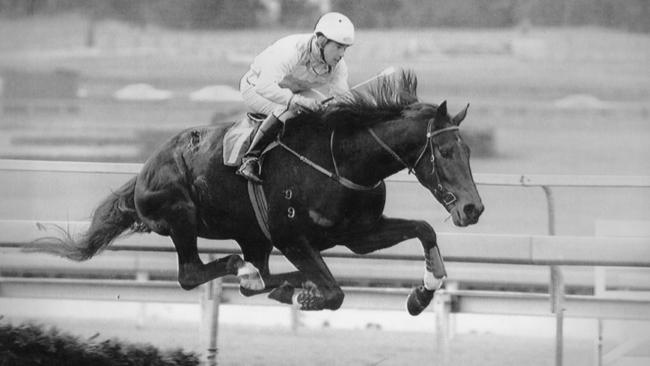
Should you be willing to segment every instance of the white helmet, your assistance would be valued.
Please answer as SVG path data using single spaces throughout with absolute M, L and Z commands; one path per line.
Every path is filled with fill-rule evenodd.
M 348 17 L 342 14 L 335 12 L 331 12 L 323 15 L 318 21 L 313 32 L 316 34 L 320 33 L 330 40 L 346 45 L 352 45 L 354 42 L 354 32 L 355 34 L 354 26 Z

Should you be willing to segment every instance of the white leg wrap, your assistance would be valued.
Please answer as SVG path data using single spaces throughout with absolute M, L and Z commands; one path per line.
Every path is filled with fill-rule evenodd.
M 240 281 L 240 286 L 249 290 L 259 291 L 265 289 L 265 284 L 258 270 L 252 263 L 248 262 L 244 262 L 244 265 L 238 269 L 237 276 Z
M 298 301 L 298 297 L 301 292 L 306 290 L 300 289 L 298 289 L 293 295 L 291 301 L 292 299 L 292 306 L 299 308 L 300 308 L 300 305 Z
M 423 282 L 426 289 L 432 291 L 437 290 L 441 288 L 446 278 L 447 277 L 437 278 L 435 277 L 433 273 L 425 269 Z

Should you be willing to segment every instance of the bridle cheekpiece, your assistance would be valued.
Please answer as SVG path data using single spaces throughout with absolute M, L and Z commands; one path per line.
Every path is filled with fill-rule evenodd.
M 447 210 L 451 209 L 457 200 L 456 196 L 451 192 L 442 186 L 438 172 L 435 167 L 435 160 L 433 139 L 434 137 L 446 132 L 455 131 L 459 130 L 459 126 L 451 126 L 443 128 L 437 130 L 433 130 L 433 123 L 434 119 L 433 118 L 428 121 L 426 136 L 426 141 L 420 153 L 414 163 L 410 165 L 401 158 L 398 154 L 379 138 L 379 136 L 370 127 L 368 130 L 378 144 L 406 168 L 409 174 L 415 174 L 415 170 L 424 156 L 428 149 L 430 153 L 430 160 L 432 164 L 432 173 L 435 177 L 438 185 L 433 190 L 434 196 L 444 205 Z

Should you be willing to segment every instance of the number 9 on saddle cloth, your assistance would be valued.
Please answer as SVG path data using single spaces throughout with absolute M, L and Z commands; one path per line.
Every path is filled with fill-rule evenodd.
M 229 166 L 240 166 L 243 155 L 244 155 L 251 143 L 256 131 L 260 128 L 261 122 L 267 117 L 263 114 L 257 113 L 246 113 L 240 120 L 236 122 L 225 132 L 223 140 L 223 157 L 224 165 Z

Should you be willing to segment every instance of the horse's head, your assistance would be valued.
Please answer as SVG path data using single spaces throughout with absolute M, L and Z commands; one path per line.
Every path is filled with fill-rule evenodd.
M 463 140 L 458 130 L 458 126 L 466 116 L 469 105 L 453 117 L 449 116 L 445 101 L 437 109 L 434 117 L 427 122 L 427 147 L 423 150 L 415 167 L 415 174 L 417 178 L 451 214 L 454 224 L 462 227 L 476 223 L 484 209 L 473 178 L 469 162 L 470 150 L 468 146 Z
M 312 129 L 303 134 L 313 136 L 315 125 L 327 126 L 326 130 L 337 131 L 342 141 L 348 139 L 348 144 L 338 143 L 344 147 L 336 153 L 346 164 L 340 169 L 345 176 L 368 187 L 404 168 L 414 171 L 418 179 L 451 214 L 456 226 L 466 226 L 476 223 L 484 209 L 472 176 L 469 160 L 469 148 L 462 139 L 457 128 L 466 115 L 467 107 L 453 118 L 448 115 L 445 101 L 439 106 L 418 102 L 416 90 L 417 80 L 412 71 L 404 71 L 401 75 L 391 78 L 380 78 L 364 92 L 354 91 L 343 97 L 324 111 L 303 116 L 292 133 L 298 135 L 299 128 Z M 367 145 L 371 135 L 375 140 L 371 143 L 376 154 L 364 154 L 359 152 L 373 150 Z M 294 143 L 313 145 L 310 140 L 299 136 Z M 329 149 L 334 145 L 334 133 L 329 134 Z M 334 160 L 336 176 L 340 173 Z M 335 154 L 324 149 L 325 154 Z M 366 169 L 369 165 L 375 169 Z

